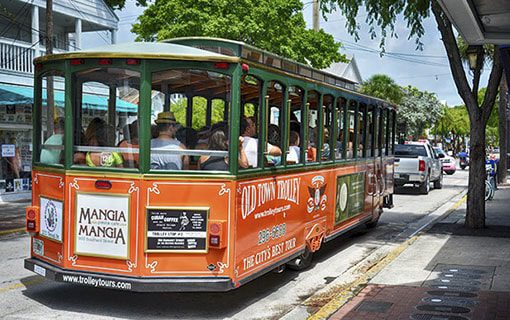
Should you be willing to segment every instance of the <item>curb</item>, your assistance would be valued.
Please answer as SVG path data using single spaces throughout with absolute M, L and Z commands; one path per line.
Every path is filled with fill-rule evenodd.
M 6 230 L 0 231 L 0 236 L 13 234 L 16 233 L 25 232 L 26 230 L 25 226 L 20 228 L 18 228 Z
M 425 231 L 431 228 L 436 222 L 445 218 L 460 207 L 467 200 L 467 190 L 464 190 L 455 197 L 462 197 L 441 214 L 431 220 L 411 234 L 408 239 L 389 252 L 379 260 L 374 262 L 362 276 L 351 282 L 346 284 L 344 289 L 337 294 L 325 305 L 306 319 L 313 320 L 326 319 L 343 306 L 360 292 L 364 288 L 366 287 L 371 279 L 385 267 L 398 257 L 401 253 L 415 242 L 421 235 Z M 435 210 L 439 211 L 441 207 Z

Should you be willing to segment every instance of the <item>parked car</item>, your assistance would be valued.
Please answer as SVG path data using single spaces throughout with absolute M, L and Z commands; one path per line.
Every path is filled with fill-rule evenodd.
M 427 142 L 408 142 L 404 144 L 399 144 L 395 146 L 395 164 L 394 179 L 396 187 L 400 187 L 406 184 L 413 184 L 413 186 L 419 188 L 420 194 L 427 194 L 430 190 L 430 182 L 434 182 L 434 189 L 441 189 L 443 179 L 442 166 L 438 156 L 434 151 L 431 145 Z
M 436 152 L 440 159 L 440 161 L 442 165 L 442 169 L 446 174 L 451 175 L 455 173 L 456 171 L 456 159 L 448 155 L 445 151 L 438 147 L 434 147 L 434 151 Z

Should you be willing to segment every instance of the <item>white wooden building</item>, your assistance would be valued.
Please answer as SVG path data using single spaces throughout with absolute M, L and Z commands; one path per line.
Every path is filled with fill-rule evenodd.
M 33 75 L 34 67 L 32 62 L 35 57 L 44 54 L 46 41 L 46 0 L 0 0 L 0 163 L 0 201 L 6 201 L 29 197 L 31 164 L 32 136 L 32 124 L 31 109 L 33 101 Z M 108 43 L 115 43 L 119 20 L 113 11 L 101 0 L 53 0 L 54 35 L 50 35 L 54 38 L 54 53 L 80 50 L 82 46 L 82 33 L 87 32 L 99 32 L 101 37 Z

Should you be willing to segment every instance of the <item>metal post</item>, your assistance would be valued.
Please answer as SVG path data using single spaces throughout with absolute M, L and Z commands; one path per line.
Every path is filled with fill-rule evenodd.
M 82 20 L 78 18 L 75 21 L 75 50 L 79 50 L 82 49 L 82 44 L 81 40 L 82 34 Z

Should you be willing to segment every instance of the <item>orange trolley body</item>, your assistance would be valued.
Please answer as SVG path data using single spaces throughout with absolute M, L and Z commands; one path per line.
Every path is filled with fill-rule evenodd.
M 373 170 L 376 166 L 369 164 L 357 164 L 350 166 L 237 181 L 199 179 L 191 181 L 142 180 L 104 177 L 63 175 L 37 171 L 33 171 L 33 205 L 28 210 L 39 209 L 49 201 L 62 206 L 63 220 L 58 222 L 63 232 L 61 241 L 39 234 L 32 238 L 31 258 L 26 263 L 28 268 L 42 275 L 58 281 L 108 288 L 139 291 L 223 291 L 232 289 L 284 264 L 308 250 L 314 252 L 320 248 L 321 243 L 361 224 L 377 221 L 382 210 L 383 191 L 392 190 L 391 182 Z M 150 219 L 165 219 L 160 213 L 173 209 L 192 212 L 196 209 L 205 215 L 189 216 L 191 223 L 207 222 L 204 233 L 193 239 L 197 246 L 204 245 L 206 250 L 182 250 L 182 244 L 174 244 L 174 249 L 155 249 L 154 244 L 148 245 L 149 240 L 157 237 L 148 237 Z M 93 247 L 87 248 L 85 240 L 77 248 L 78 237 L 86 237 L 87 233 L 101 232 L 120 248 L 126 248 L 124 257 L 113 245 L 110 254 L 95 252 Z M 103 214 L 101 210 L 107 211 L 103 220 L 117 226 L 117 230 L 101 230 L 91 221 Z M 111 204 L 116 202 L 125 203 L 127 210 L 111 210 Z M 98 181 L 112 183 L 109 190 L 98 189 Z M 109 202 L 110 207 L 100 207 Z

